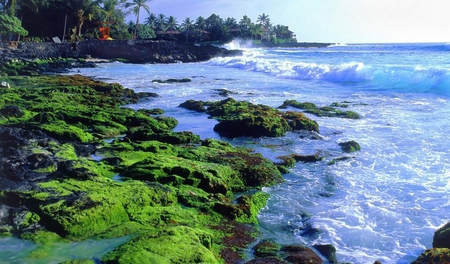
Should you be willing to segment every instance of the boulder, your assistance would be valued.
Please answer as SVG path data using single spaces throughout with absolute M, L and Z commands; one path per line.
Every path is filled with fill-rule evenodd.
M 315 249 L 331 263 L 333 264 L 337 264 L 338 262 L 336 255 L 336 249 L 333 245 L 329 244 L 317 244 L 312 246 Z
M 410 264 L 443 264 L 450 263 L 450 249 L 446 248 L 432 248 L 434 249 L 429 249 L 425 252 L 423 253 L 414 261 Z
M 352 141 L 348 141 L 339 143 L 339 145 L 343 151 L 349 153 L 358 151 L 361 149 L 360 144 L 355 141 L 351 140 Z
M 318 132 L 318 124 L 301 113 L 292 112 L 284 113 L 276 109 L 263 105 L 256 105 L 249 102 L 241 101 L 237 101 L 232 98 L 228 98 L 221 101 L 213 102 L 206 102 L 189 100 L 181 104 L 182 107 L 200 112 L 204 111 L 206 105 L 207 106 L 206 113 L 212 117 L 217 119 L 219 122 L 213 129 L 222 136 L 232 138 L 243 136 L 254 137 L 276 137 L 285 135 L 286 131 L 297 130 L 306 130 Z
M 433 240 L 433 247 L 436 248 L 449 248 L 450 250 L 450 222 L 448 222 L 448 223 L 441 227 L 435 232 Z
M 292 263 L 303 263 L 318 264 L 322 264 L 323 262 L 321 258 L 311 249 L 307 247 L 299 245 L 289 245 L 281 248 L 281 250 L 285 256 L 284 259 L 289 262 Z

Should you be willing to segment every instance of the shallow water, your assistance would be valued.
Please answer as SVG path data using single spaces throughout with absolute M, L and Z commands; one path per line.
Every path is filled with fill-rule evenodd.
M 15 263 L 20 264 L 56 264 L 68 260 L 83 259 L 87 259 L 99 262 L 103 255 L 129 240 L 131 238 L 127 236 L 122 238 L 95 240 L 87 240 L 82 242 L 58 243 L 53 244 L 50 246 L 37 246 L 31 242 L 10 237 L 0 239 L 0 264 L 11 264 Z
M 449 44 L 429 44 L 350 45 L 318 49 L 246 49 L 244 56 L 215 59 L 202 63 L 160 65 L 139 65 L 116 63 L 101 64 L 96 69 L 78 69 L 82 74 L 110 82 L 118 82 L 137 91 L 156 92 L 161 97 L 148 99 L 127 108 L 161 108 L 179 121 L 177 131 L 189 130 L 206 138 L 220 138 L 212 129 L 217 121 L 177 106 L 186 100 L 221 100 L 220 89 L 230 89 L 232 98 L 279 107 L 286 99 L 294 99 L 300 102 L 312 102 L 321 107 L 336 102 L 348 102 L 348 109 L 362 114 L 360 120 L 311 117 L 319 123 L 322 140 L 313 140 L 298 133 L 288 133 L 285 137 L 253 139 L 245 138 L 227 140 L 234 144 L 251 147 L 274 161 L 281 155 L 293 153 L 310 154 L 321 151 L 326 158 L 320 163 L 299 163 L 285 176 L 286 182 L 263 190 L 272 196 L 258 217 L 265 237 L 273 238 L 282 243 L 303 243 L 309 245 L 320 243 L 332 243 L 336 248 L 339 261 L 358 263 L 372 263 L 378 259 L 385 263 L 410 263 L 427 248 L 431 248 L 433 233 L 437 228 L 450 220 L 449 178 L 450 174 L 450 123 L 450 64 L 448 60 Z M 351 154 L 342 153 L 337 143 L 353 139 L 361 144 L 362 150 Z M 152 83 L 152 79 L 191 78 L 191 83 L 164 84 Z M 331 159 L 347 156 L 346 160 L 329 165 Z

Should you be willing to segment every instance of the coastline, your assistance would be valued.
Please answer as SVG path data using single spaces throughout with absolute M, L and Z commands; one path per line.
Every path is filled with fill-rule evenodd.
M 243 260 L 243 252 L 258 236 L 256 216 L 269 197 L 260 189 L 283 181 L 281 173 L 296 162 L 295 158 L 286 159 L 286 163 L 276 164 L 249 150 L 238 149 L 226 142 L 209 139 L 202 140 L 191 132 L 171 132 L 178 122 L 174 119 L 164 116 L 160 109 L 133 110 L 120 107 L 158 94 L 136 93 L 116 83 L 108 84 L 81 76 L 41 75 L 40 66 L 28 61 L 16 61 L 8 64 L 9 72 L 20 72 L 19 76 L 2 76 L 11 88 L 1 88 L 0 112 L 2 116 L 0 130 L 0 166 L 4 172 L 0 180 L 1 222 L 0 229 L 2 237 L 12 236 L 34 242 L 37 246 L 28 256 L 28 260 L 43 260 L 55 244 L 94 238 L 102 239 L 130 237 L 125 243 L 102 257 L 102 261 L 132 263 L 137 259 L 150 257 L 159 263 L 189 263 L 201 261 L 207 263 L 235 263 Z M 313 250 L 293 244 L 289 249 L 280 249 L 273 253 L 294 258 L 321 259 Z M 257 112 L 273 111 L 277 115 L 279 110 L 258 108 Z M 180 257 L 180 251 L 192 253 Z M 248 109 L 256 107 L 248 103 Z M 175 244 L 185 246 L 173 248 Z M 64 65 L 71 61 L 63 60 Z
M 227 56 L 235 56 L 242 55 L 242 51 L 238 50 L 229 50 L 211 45 L 198 46 L 190 43 L 189 44 L 175 41 L 157 40 L 113 40 L 109 41 L 95 40 L 86 40 L 72 43 L 67 42 L 61 43 L 39 42 L 9 42 L 11 43 L 0 42 L 0 57 L 3 61 L 10 59 L 21 59 L 28 60 L 54 58 L 70 58 L 75 59 L 82 58 L 86 59 L 117 60 L 124 62 L 135 63 L 169 63 L 206 61 L 214 57 Z

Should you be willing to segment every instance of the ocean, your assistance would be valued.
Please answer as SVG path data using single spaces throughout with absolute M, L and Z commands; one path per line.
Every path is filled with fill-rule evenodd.
M 326 117 L 308 116 L 318 122 L 322 139 L 314 140 L 294 131 L 281 138 L 250 138 L 224 139 L 235 145 L 249 147 L 275 162 L 280 155 L 293 154 L 313 154 L 320 150 L 325 159 L 315 163 L 299 163 L 286 175 L 284 183 L 263 190 L 272 196 L 258 217 L 264 238 L 271 238 L 283 244 L 299 243 L 308 245 L 319 244 L 331 244 L 336 246 L 338 261 L 369 264 L 379 259 L 383 263 L 411 263 L 425 250 L 432 247 L 433 234 L 437 228 L 450 220 L 450 62 L 450 44 L 442 43 L 408 44 L 370 44 L 336 45 L 327 48 L 309 49 L 277 48 L 253 48 L 246 43 L 232 42 L 226 48 L 244 50 L 243 56 L 212 59 L 202 63 L 141 65 L 116 63 L 100 64 L 98 68 L 76 70 L 82 74 L 110 82 L 118 82 L 137 91 L 156 92 L 160 97 L 128 106 L 134 108 L 162 108 L 166 114 L 179 120 L 177 131 L 189 130 L 205 138 L 221 138 L 213 130 L 216 121 L 202 114 L 179 108 L 179 104 L 189 99 L 202 100 L 222 100 L 224 89 L 229 97 L 278 108 L 288 98 L 325 107 L 335 102 L 348 104 L 348 109 L 359 113 L 363 118 L 356 120 Z M 337 143 L 355 139 L 361 146 L 361 151 L 351 154 L 343 154 Z M 191 78 L 189 83 L 163 84 L 151 82 L 171 78 Z M 330 161 L 339 157 L 349 158 L 329 166 Z
M 313 139 L 300 132 L 291 132 L 281 138 L 249 138 L 223 139 L 237 146 L 249 147 L 275 162 L 280 155 L 294 154 L 313 154 L 319 151 L 326 159 L 313 163 L 298 163 L 284 177 L 285 183 L 262 189 L 271 195 L 266 207 L 262 209 L 258 217 L 263 238 L 273 239 L 282 244 L 331 244 L 336 247 L 338 260 L 342 262 L 369 263 L 379 260 L 383 263 L 410 263 L 432 245 L 433 234 L 437 228 L 450 220 L 450 43 L 396 44 L 364 44 L 334 45 L 326 48 L 306 49 L 284 48 L 254 48 L 245 43 L 233 42 L 225 46 L 231 49 L 244 49 L 244 56 L 221 58 L 199 63 L 147 64 L 101 63 L 97 68 L 75 69 L 70 73 L 78 73 L 108 82 L 117 82 L 138 92 L 153 92 L 161 96 L 127 106 L 134 109 L 149 108 L 162 108 L 166 115 L 174 117 L 179 121 L 176 131 L 191 131 L 204 138 L 221 138 L 212 128 L 217 122 L 203 114 L 180 108 L 179 104 L 189 99 L 202 100 L 222 100 L 228 97 L 278 108 L 285 100 L 295 99 L 299 102 L 311 102 L 319 106 L 328 106 L 333 103 L 345 103 L 348 107 L 343 109 L 358 112 L 362 118 L 358 120 L 307 115 L 318 122 L 322 139 Z M 338 143 L 355 139 L 361 146 L 361 151 L 349 154 L 343 153 Z M 170 79 L 190 78 L 192 82 L 171 84 L 151 81 Z M 346 158 L 333 164 L 329 161 L 341 157 Z

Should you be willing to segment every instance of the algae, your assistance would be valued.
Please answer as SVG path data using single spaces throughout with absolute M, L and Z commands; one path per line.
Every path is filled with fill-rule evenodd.
M 6 109 L 0 120 L 2 126 L 18 126 L 28 131 L 33 131 L 46 139 L 41 141 L 25 141 L 19 148 L 24 153 L 28 153 L 22 168 L 32 170 L 33 188 L 0 190 L 0 199 L 7 201 L 8 206 L 15 206 L 24 213 L 20 230 L 3 228 L 5 234 L 13 234 L 42 245 L 30 255 L 37 259 L 46 259 L 53 245 L 61 240 L 80 241 L 90 238 L 115 238 L 130 235 L 132 239 L 105 256 L 102 261 L 109 263 L 136 263 L 142 261 L 162 263 L 224 263 L 221 255 L 227 235 L 220 226 L 247 224 L 256 226 L 258 211 L 265 205 L 268 195 L 259 189 L 284 181 L 275 164 L 249 149 L 237 148 L 226 142 L 210 139 L 200 140 L 199 136 L 189 132 L 172 132 L 178 122 L 172 117 L 152 116 L 155 112 L 144 110 L 137 111 L 121 106 L 135 102 L 142 97 L 118 84 L 108 84 L 81 76 L 61 76 L 7 77 L 13 88 L 0 89 L 0 109 Z M 251 121 L 254 127 L 263 127 L 275 135 L 280 135 L 292 128 L 282 113 L 270 107 L 229 100 L 214 104 L 217 112 L 223 112 L 219 119 L 225 119 L 225 115 L 242 115 L 235 120 Z M 119 183 L 110 179 L 118 174 L 127 179 Z M 117 138 L 109 142 L 103 140 L 125 134 L 122 138 Z M 102 156 L 100 160 L 92 160 L 91 154 Z M 245 191 L 251 193 L 238 194 Z

